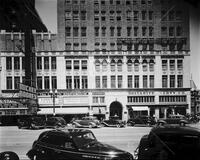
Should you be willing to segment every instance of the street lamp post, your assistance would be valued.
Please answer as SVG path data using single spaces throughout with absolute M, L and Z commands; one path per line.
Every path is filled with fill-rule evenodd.
M 50 90 L 50 94 L 52 99 L 53 99 L 53 115 L 54 117 L 56 113 L 55 112 L 55 98 L 57 98 L 57 91 L 54 87 L 54 89 Z

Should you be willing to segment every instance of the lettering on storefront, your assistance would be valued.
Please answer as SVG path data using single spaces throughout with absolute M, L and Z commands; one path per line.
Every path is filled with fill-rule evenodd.
M 154 92 L 150 91 L 151 92 L 144 91 L 135 92 L 137 91 L 131 91 L 133 92 L 129 92 L 129 95 L 154 95 Z
M 184 95 L 187 94 L 183 91 L 178 92 L 172 91 L 167 91 L 163 92 L 160 92 L 161 95 Z
M 93 92 L 92 95 L 105 95 L 105 92 Z

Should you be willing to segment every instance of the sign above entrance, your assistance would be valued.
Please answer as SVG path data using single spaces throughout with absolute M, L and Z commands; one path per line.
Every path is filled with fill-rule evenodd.
M 130 90 L 129 95 L 154 95 L 154 92 L 152 91 L 131 91 Z

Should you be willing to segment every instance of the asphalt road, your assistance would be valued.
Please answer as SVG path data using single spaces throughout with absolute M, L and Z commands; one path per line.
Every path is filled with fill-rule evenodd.
M 116 128 L 109 128 L 105 127 L 103 128 L 95 129 L 91 129 L 99 141 L 102 142 L 112 145 L 116 147 L 127 151 L 133 154 L 134 151 L 138 144 L 141 137 L 149 132 L 151 128 L 149 127 L 136 127 Z M 17 127 L 13 126 L 11 127 L 0 127 L 0 152 L 7 151 L 12 151 L 16 152 L 19 156 L 21 160 L 24 159 L 22 160 L 28 159 L 26 155 L 27 151 L 31 148 L 33 141 L 38 138 L 39 134 L 45 130 L 46 129 L 38 130 L 18 129 Z
M 151 128 L 152 127 L 136 127 L 116 128 L 109 128 L 103 127 L 105 128 L 95 129 L 91 129 L 99 141 L 102 142 L 109 144 L 129 152 L 133 154 L 135 150 L 139 143 L 140 139 L 143 135 L 148 134 Z M 0 152 L 7 151 L 12 151 L 16 152 L 19 156 L 20 160 L 24 160 L 28 159 L 26 155 L 27 151 L 31 148 L 33 141 L 38 138 L 39 134 L 44 131 L 46 129 L 38 130 L 19 129 L 15 126 L 11 126 L 13 127 L 0 127 Z M 200 128 L 200 124 L 195 124 L 194 126 L 198 128 Z

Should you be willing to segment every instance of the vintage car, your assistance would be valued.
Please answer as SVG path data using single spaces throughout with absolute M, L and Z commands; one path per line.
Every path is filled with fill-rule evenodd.
M 135 151 L 134 156 L 135 160 L 190 160 L 188 159 L 195 160 L 199 160 L 200 154 L 200 131 L 199 129 L 187 126 L 181 127 L 183 126 L 159 126 L 152 128 L 149 134 L 148 135 L 144 135 L 141 139 L 139 145 Z
M 32 147 L 33 148 L 28 151 L 27 156 L 32 160 L 87 160 L 96 160 L 94 159 L 103 160 L 133 160 L 133 155 L 125 151 L 116 148 L 107 144 L 102 143 L 98 141 L 91 130 L 83 129 L 76 129 L 72 128 L 70 129 L 61 129 L 45 131 L 39 135 L 39 138 L 33 143 Z
M 158 120 L 157 123 L 159 125 L 164 125 L 168 124 L 173 125 L 178 125 L 176 124 L 183 126 L 184 126 L 189 123 L 187 118 L 183 115 L 169 115 L 169 117 L 167 118 L 163 118 Z
M 134 118 L 131 118 L 127 121 L 127 125 L 130 126 L 140 125 L 151 126 L 156 124 L 156 122 L 154 118 L 149 116 L 138 116 Z
M 52 116 L 54 117 L 49 117 L 46 122 L 46 128 L 52 128 L 65 127 L 67 124 L 64 118 L 62 117 Z
M 17 124 L 19 129 L 23 128 L 30 129 L 40 129 L 45 128 L 45 119 L 41 117 L 34 116 L 32 117 L 31 115 L 30 117 L 18 119 L 18 120 Z
M 118 116 L 112 116 L 107 120 L 103 120 L 101 123 L 102 126 L 107 127 L 119 127 L 117 128 L 125 127 L 126 126 L 126 122 L 121 120 L 120 120 Z
M 99 121 L 96 117 L 92 116 L 89 116 L 85 117 L 81 118 L 83 119 L 72 120 L 72 121 L 71 123 L 74 128 L 85 128 L 83 127 L 90 128 L 97 128 L 101 127 L 101 125 Z

